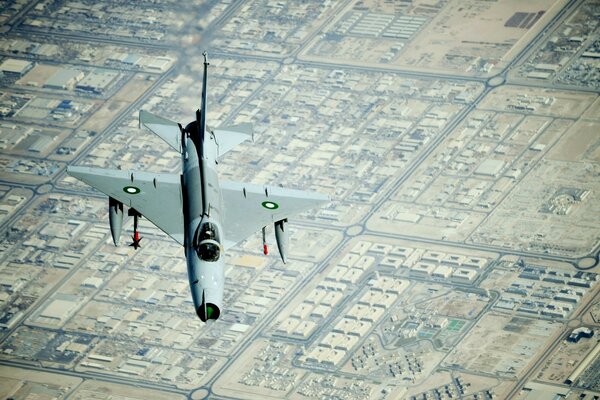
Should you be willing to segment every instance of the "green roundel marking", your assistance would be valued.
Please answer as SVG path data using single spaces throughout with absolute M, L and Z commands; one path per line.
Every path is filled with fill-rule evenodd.
M 275 210 L 275 209 L 279 208 L 279 205 L 276 203 L 269 201 L 264 201 L 263 203 L 262 201 L 262 206 L 267 209 L 271 210 Z
M 123 191 L 128 194 L 136 194 L 140 193 L 140 189 L 136 187 L 132 186 L 127 186 L 123 188 Z

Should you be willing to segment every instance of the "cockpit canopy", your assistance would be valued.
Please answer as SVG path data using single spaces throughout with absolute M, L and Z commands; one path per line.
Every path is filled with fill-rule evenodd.
M 199 258 L 204 261 L 211 262 L 215 262 L 219 259 L 221 250 L 219 233 L 216 225 L 211 222 L 204 222 L 198 228 L 195 235 L 193 244 Z

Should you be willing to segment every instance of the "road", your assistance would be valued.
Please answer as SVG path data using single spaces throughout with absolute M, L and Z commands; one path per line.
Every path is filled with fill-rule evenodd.
M 468 82 L 480 84 L 482 89 L 475 99 L 462 107 L 437 135 L 419 150 L 419 154 L 408 162 L 405 169 L 397 174 L 386 183 L 369 210 L 358 222 L 362 234 L 384 239 L 396 239 L 414 242 L 422 246 L 449 246 L 466 251 L 482 251 L 528 258 L 565 262 L 578 267 L 576 259 L 547 254 L 509 249 L 497 246 L 417 237 L 409 234 L 389 234 L 372 231 L 366 228 L 367 223 L 384 204 L 389 201 L 405 182 L 415 174 L 448 137 L 480 104 L 483 99 L 499 85 L 491 83 L 489 78 L 410 71 L 380 66 L 364 66 L 332 61 L 315 61 L 302 56 L 303 50 L 339 15 L 335 12 L 326 18 L 308 34 L 303 43 L 290 54 L 275 56 L 236 55 L 225 51 L 215 51 L 211 54 L 262 62 L 269 61 L 279 62 L 281 66 L 293 61 L 295 65 L 327 69 L 341 69 L 349 71 L 389 74 L 406 78 L 459 82 Z M 265 331 L 275 320 L 292 299 L 298 295 L 318 274 L 328 267 L 353 236 L 348 235 L 346 227 L 332 226 L 324 222 L 303 221 L 297 226 L 333 230 L 343 234 L 343 238 L 324 259 L 319 262 L 302 280 L 298 280 L 269 314 L 260 319 L 242 344 L 230 354 L 226 362 L 208 382 L 197 389 L 204 389 L 214 395 L 211 387 L 221 376 L 255 340 L 268 336 Z M 164 82 L 182 71 L 187 61 L 184 51 L 180 51 L 178 63 L 158 78 L 146 92 L 124 110 L 76 156 L 72 163 L 76 164 L 86 157 L 91 150 L 104 140 L 135 111 L 145 104 Z M 116 37 L 112 38 L 82 33 L 51 33 L 40 31 L 35 33 L 47 39 L 117 45 L 126 47 L 151 49 L 157 51 L 172 51 L 172 45 L 165 43 L 147 42 Z M 54 372 L 89 379 L 95 379 L 118 383 L 129 384 L 180 394 L 188 394 L 188 392 L 170 386 L 96 373 L 43 368 L 25 362 L 0 360 L 1 365 L 17 365 L 27 369 Z M 531 53 L 546 36 L 583 0 L 572 0 L 533 38 L 496 78 L 502 77 L 500 85 L 512 84 L 508 73 L 527 59 Z M 531 365 L 516 383 L 509 397 L 513 397 L 559 345 L 561 340 L 555 340 L 545 351 L 533 360 Z M 234 2 L 207 29 L 195 48 L 205 48 L 210 42 L 212 30 L 221 27 L 242 7 L 243 2 Z M 258 98 L 262 89 L 273 82 L 272 78 L 263 80 L 257 89 L 229 114 L 225 123 L 232 121 L 242 109 Z M 80 268 L 82 262 L 67 273 L 55 287 L 37 301 L 36 306 L 30 308 L 22 320 L 26 319 Z M 24 35 L 32 33 L 28 28 L 19 27 L 19 22 L 37 2 L 33 2 L 12 18 L 12 32 Z M 64 177 L 64 171 L 55 175 L 49 182 L 53 192 L 80 196 L 80 191 L 65 188 L 57 185 Z M 328 325 L 338 315 L 331 315 L 305 343 L 310 343 L 322 334 Z M 590 296 L 579 308 L 578 316 L 588 311 L 598 293 L 596 287 L 595 296 Z M 495 292 L 484 311 L 473 321 L 474 325 L 493 305 L 500 295 Z M 13 226 L 22 215 L 18 212 L 2 224 L 1 229 Z M 0 184 L 37 190 L 39 185 L 15 184 L 0 179 Z M 22 324 L 18 324 L 3 333 L 1 343 Z M 355 288 L 358 293 L 372 275 L 368 274 Z M 336 12 L 344 11 L 351 1 L 347 0 L 337 6 Z M 347 297 L 335 310 L 342 310 L 353 300 Z M 26 211 L 36 199 L 35 195 L 21 208 Z M 555 336 L 560 339 L 568 333 L 566 328 Z M 365 119 L 357 129 L 365 127 L 371 122 Z M 465 286 L 446 284 L 447 288 L 460 288 Z M 351 378 L 355 375 L 341 373 L 338 375 Z M 89 197 L 105 198 L 92 192 Z M 465 329 L 457 343 L 469 332 Z M 595 252 L 597 260 L 598 247 Z

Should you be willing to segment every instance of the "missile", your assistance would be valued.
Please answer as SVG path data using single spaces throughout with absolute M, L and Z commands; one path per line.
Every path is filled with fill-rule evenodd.
M 113 239 L 115 246 L 118 246 L 121 232 L 123 216 L 123 204 L 115 199 L 109 196 L 109 218 L 111 234 Z
M 275 231 L 275 235 L 278 248 L 281 257 L 284 264 L 287 263 L 287 254 L 289 241 L 288 224 L 288 219 L 284 219 L 274 223 Z
M 262 229 L 262 233 L 263 251 L 264 255 L 268 255 L 268 248 L 266 240 L 266 227 L 263 227 Z

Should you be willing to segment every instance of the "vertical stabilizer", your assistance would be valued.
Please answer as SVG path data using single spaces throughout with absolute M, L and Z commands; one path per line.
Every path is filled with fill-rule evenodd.
M 209 64 L 207 58 L 207 52 L 205 51 L 203 52 L 204 60 L 203 83 L 202 90 L 201 107 L 199 111 L 197 111 L 196 116 L 199 134 L 201 143 L 205 142 L 204 141 L 204 137 L 206 130 L 206 120 L 207 86 L 207 68 Z M 201 156 L 204 156 L 203 151 Z
M 208 190 L 208 183 L 206 179 L 206 164 L 205 143 L 206 121 L 207 86 L 207 66 L 208 68 L 207 52 L 203 51 L 204 60 L 203 83 L 202 89 L 201 108 L 196 111 L 196 123 L 199 135 L 199 147 L 200 163 L 199 163 L 201 186 L 203 216 L 208 216 L 209 214 L 210 206 L 207 194 Z

